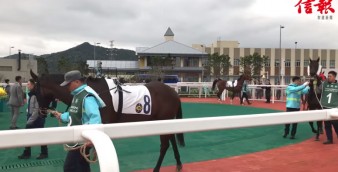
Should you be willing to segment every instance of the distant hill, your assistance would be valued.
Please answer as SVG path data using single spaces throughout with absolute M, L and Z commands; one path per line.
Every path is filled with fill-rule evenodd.
M 46 54 L 39 56 L 35 56 L 33 57 L 38 58 L 42 57 L 47 61 L 49 73 L 58 73 L 58 69 L 57 66 L 58 62 L 62 57 L 68 59 L 69 63 L 74 64 L 88 60 L 94 60 L 94 46 L 88 43 L 89 42 L 85 42 L 77 46 L 64 51 L 59 52 L 50 54 Z M 138 60 L 136 54 L 135 56 L 135 51 L 124 49 L 119 49 L 113 48 L 113 50 L 104 47 L 96 46 L 95 49 L 95 54 L 96 60 L 117 60 L 132 61 L 136 61 Z M 18 54 L 13 54 L 13 55 L 4 58 L 17 58 Z M 22 59 L 27 59 L 28 55 L 23 53 L 22 55 Z

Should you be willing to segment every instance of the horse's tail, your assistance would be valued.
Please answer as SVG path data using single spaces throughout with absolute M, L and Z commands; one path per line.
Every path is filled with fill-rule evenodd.
M 176 136 L 177 140 L 179 145 L 183 147 L 185 146 L 184 136 L 183 133 L 177 133 Z M 182 119 L 183 115 L 182 114 L 182 109 L 181 100 L 179 103 L 179 107 L 178 112 L 176 116 L 176 119 Z
M 216 85 L 216 83 L 221 79 L 215 79 L 213 82 L 212 86 L 212 90 L 214 90 Z

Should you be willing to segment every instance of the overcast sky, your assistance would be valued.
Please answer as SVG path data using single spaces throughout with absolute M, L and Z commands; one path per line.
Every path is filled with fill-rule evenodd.
M 38 55 L 52 53 L 68 49 L 84 42 L 94 43 L 98 42 L 105 47 L 109 47 L 109 41 L 114 40 L 114 47 L 135 50 L 135 47 L 151 47 L 164 41 L 163 35 L 169 26 L 174 33 L 176 41 L 190 46 L 196 43 L 209 45 L 219 38 L 223 40 L 236 40 L 240 42 L 240 47 L 263 48 L 279 48 L 279 41 L 280 25 L 286 26 L 282 31 L 282 48 L 294 48 L 297 40 L 297 48 L 311 48 L 338 49 L 338 0 L 332 0 L 332 8 L 337 12 L 328 14 L 332 16 L 332 20 L 318 20 L 317 7 L 313 7 L 312 14 L 305 14 L 305 10 L 302 6 L 302 14 L 297 13 L 298 8 L 294 7 L 300 0 L 0 0 L 0 57 L 9 55 L 10 47 L 15 46 L 11 50 L 12 55 L 20 49 L 25 53 Z M 315 0 L 316 4 L 320 0 Z

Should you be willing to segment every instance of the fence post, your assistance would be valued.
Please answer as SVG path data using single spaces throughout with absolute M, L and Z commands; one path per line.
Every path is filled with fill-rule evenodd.
M 119 172 L 119 168 L 118 159 L 115 148 L 109 136 L 107 135 L 103 132 L 96 130 L 87 130 L 82 132 L 82 136 L 92 142 L 96 150 L 99 162 L 100 170 L 100 172 Z

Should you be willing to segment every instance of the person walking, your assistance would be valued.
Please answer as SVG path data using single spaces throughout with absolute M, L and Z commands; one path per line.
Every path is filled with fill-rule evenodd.
M 242 87 L 242 89 L 240 99 L 240 104 L 243 105 L 243 99 L 245 98 L 249 106 L 251 104 L 248 99 L 248 94 L 247 96 L 248 89 L 248 85 L 246 80 L 244 80 Z
M 56 111 L 52 112 L 55 117 L 63 122 L 68 123 L 69 126 L 81 125 L 100 124 L 102 123 L 99 108 L 105 107 L 105 103 L 103 101 L 93 89 L 85 83 L 85 79 L 81 75 L 79 71 L 75 70 L 66 73 L 64 77 L 65 81 L 59 86 L 67 87 L 67 88 L 73 96 L 73 100 L 69 109 L 68 112 L 62 113 Z M 80 149 L 75 149 L 84 144 L 78 143 L 74 145 L 65 145 L 73 149 L 68 152 L 64 165 L 64 172 L 90 172 L 90 165 L 80 153 Z M 92 145 L 89 141 L 85 145 L 90 146 Z M 90 148 L 85 151 L 88 153 Z
M 5 79 L 5 82 L 6 86 L 5 84 L 4 88 L 9 98 L 10 94 L 10 86 L 9 82 L 10 80 L 9 79 Z
M 271 86 L 266 86 L 261 88 L 265 89 L 265 93 L 266 101 L 265 103 L 270 103 L 271 95 Z M 265 85 L 271 85 L 269 80 L 267 80 Z
M 11 122 L 10 129 L 17 129 L 20 127 L 17 127 L 17 120 L 19 116 L 20 112 L 20 107 L 22 107 L 23 106 L 25 102 L 24 97 L 25 96 L 23 92 L 22 87 L 21 76 L 16 76 L 15 79 L 16 82 L 14 84 L 10 89 L 10 95 L 9 99 L 8 104 L 11 108 Z
M 280 100 L 281 96 L 281 89 L 283 88 L 279 87 L 276 87 L 276 99 L 279 100 Z M 280 84 L 279 80 L 276 85 L 280 85 Z
M 324 109 L 326 109 L 337 108 L 338 104 L 338 84 L 336 79 L 337 73 L 334 71 L 329 71 L 327 80 L 322 83 L 318 88 L 318 92 L 322 93 L 320 101 L 323 108 Z M 325 132 L 327 137 L 327 141 L 323 142 L 323 144 L 333 144 L 332 127 L 333 127 L 338 137 L 338 120 L 327 120 L 329 121 L 324 121 L 325 128 Z
M 27 116 L 26 129 L 39 128 L 44 128 L 45 121 L 45 117 L 40 116 L 39 113 L 39 106 L 36 95 L 36 90 L 35 83 L 33 79 L 30 79 L 27 83 L 27 88 L 31 91 L 27 94 L 29 95 L 28 103 Z M 48 158 L 48 152 L 47 145 L 42 145 L 41 148 L 41 152 L 39 156 L 35 159 L 43 159 Z M 31 147 L 25 147 L 25 149 L 23 153 L 19 156 L 17 157 L 20 159 L 27 159 L 31 157 Z
M 301 101 L 301 95 L 304 94 L 308 94 L 310 88 L 309 87 L 309 82 L 305 82 L 304 84 L 301 84 L 301 78 L 297 76 L 296 76 L 292 78 L 293 83 L 289 84 L 286 89 L 286 111 L 289 112 L 296 111 L 300 111 Z M 292 126 L 290 139 L 295 139 L 295 137 L 297 130 L 297 123 L 293 123 Z M 285 124 L 284 133 L 283 138 L 286 138 L 288 136 L 290 128 L 290 124 Z

